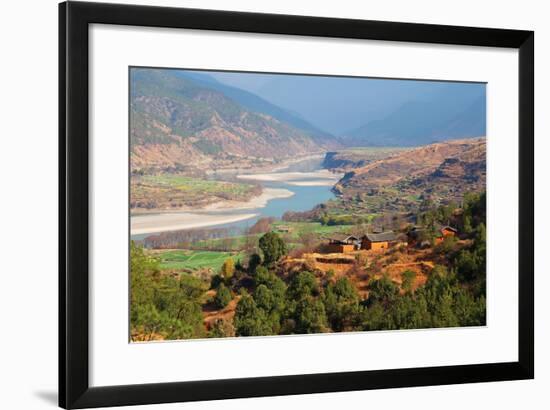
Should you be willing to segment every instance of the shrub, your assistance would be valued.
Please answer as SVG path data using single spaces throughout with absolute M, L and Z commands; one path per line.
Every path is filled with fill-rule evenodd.
M 221 284 L 220 284 L 217 290 L 216 294 L 214 298 L 214 302 L 217 307 L 221 309 L 225 308 L 230 302 L 232 300 L 232 296 L 230 291 L 223 283 Z
M 259 256 L 256 252 L 250 256 L 248 263 L 248 270 L 249 274 L 255 274 L 257 267 L 262 263 L 260 255 Z
M 382 278 L 378 279 L 371 280 L 369 284 L 369 289 L 368 303 L 369 307 L 375 304 L 380 304 L 385 307 L 387 307 L 393 303 L 397 298 L 399 294 L 399 290 L 395 283 L 387 276 L 383 276 Z
M 405 271 L 401 273 L 402 282 L 401 287 L 404 291 L 408 292 L 412 291 L 412 286 L 416 278 L 416 274 L 414 271 L 410 270 L 405 270 Z
M 210 289 L 217 289 L 219 285 L 223 283 L 224 281 L 223 277 L 221 275 L 217 274 L 212 276 L 210 282 Z
M 235 329 L 231 321 L 223 319 L 217 319 L 212 326 L 207 336 L 210 338 L 235 337 Z
M 235 266 L 234 262 L 232 258 L 229 258 L 224 261 L 220 271 L 221 276 L 225 279 L 230 279 L 233 275 L 235 271 Z

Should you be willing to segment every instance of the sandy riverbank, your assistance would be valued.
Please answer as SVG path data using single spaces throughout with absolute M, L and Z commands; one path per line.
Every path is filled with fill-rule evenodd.
M 270 173 L 246 174 L 238 175 L 237 178 L 245 180 L 250 180 L 268 182 L 285 182 L 289 184 L 304 186 L 313 186 L 326 185 L 332 182 L 332 186 L 341 178 L 343 174 L 335 174 L 328 170 L 318 170 L 320 171 L 306 172 L 286 172 Z
M 187 208 L 159 210 L 152 210 L 142 213 L 133 213 L 131 217 L 131 234 L 136 235 L 178 230 L 209 227 L 237 222 L 253 218 L 259 215 L 258 209 L 266 207 L 271 200 L 291 197 L 296 194 L 291 189 L 264 187 L 261 194 L 246 201 L 235 201 L 225 200 L 217 202 L 198 208 Z M 310 172 L 289 172 L 246 174 L 238 175 L 238 179 L 265 182 L 278 182 L 285 183 L 291 186 L 332 186 L 341 178 L 342 174 L 335 174 L 327 170 L 321 170 Z M 244 212 L 239 214 L 233 211 Z
M 133 215 L 131 217 L 131 235 L 145 234 L 188 229 L 201 228 L 237 222 L 258 216 L 258 213 L 235 214 L 226 212 L 253 209 L 264 208 L 270 200 L 280 198 L 287 198 L 293 196 L 293 192 L 285 189 L 273 188 L 265 188 L 261 195 L 252 198 L 248 201 L 239 202 L 237 201 L 223 201 L 212 204 L 200 209 L 190 210 L 175 212 L 174 211 L 168 212 Z
M 187 212 L 154 214 L 135 216 L 131 216 L 131 235 L 136 235 L 188 229 L 199 228 L 236 222 L 256 217 L 259 215 L 255 213 L 241 214 L 204 214 Z
M 286 184 L 296 186 L 334 186 L 337 181 L 336 179 L 336 181 L 332 179 L 328 180 L 324 180 L 320 179 L 321 180 L 315 180 L 293 181 L 286 181 Z
M 313 160 L 321 160 L 325 157 L 325 153 L 318 153 L 305 156 L 288 159 L 279 162 L 275 162 L 253 167 L 245 167 L 225 168 L 213 170 L 207 170 L 205 174 L 211 175 L 215 174 L 220 175 L 234 175 L 252 173 L 266 173 L 277 172 L 286 169 L 295 164 L 306 161 Z
M 288 198 L 294 195 L 294 192 L 281 188 L 264 188 L 262 192 L 259 196 L 254 197 L 247 201 L 227 201 L 217 202 L 207 206 L 202 209 L 206 211 L 227 210 L 241 210 L 262 208 L 266 206 L 269 201 L 273 199 Z

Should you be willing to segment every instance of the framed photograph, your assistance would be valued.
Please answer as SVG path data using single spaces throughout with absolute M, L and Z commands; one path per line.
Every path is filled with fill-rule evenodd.
M 534 170 L 534 32 L 526 31 L 109 4 L 68 2 L 59 5 L 59 143 L 60 151 L 59 405 L 65 409 L 525 379 L 534 378 Z

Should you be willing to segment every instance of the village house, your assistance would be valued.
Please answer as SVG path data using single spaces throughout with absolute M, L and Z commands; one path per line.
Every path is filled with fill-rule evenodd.
M 292 232 L 292 228 L 290 226 L 286 225 L 278 225 L 276 228 L 277 231 L 283 233 L 290 233 Z
M 446 237 L 455 237 L 458 231 L 454 228 L 449 226 L 443 226 L 439 228 L 438 233 L 435 239 L 435 244 L 439 244 L 439 243 L 443 242 Z
M 424 248 L 425 244 L 429 245 L 428 237 L 430 236 L 430 231 L 424 228 L 417 226 L 415 226 L 407 233 L 409 245 L 413 245 L 417 244 Z M 446 237 L 453 236 L 457 236 L 458 230 L 450 226 L 437 226 L 434 239 L 436 245 L 442 242 Z
M 329 242 L 326 248 L 327 252 L 332 253 L 346 253 L 354 251 L 358 248 L 359 239 L 353 235 L 341 234 L 337 234 L 337 233 L 328 238 Z
M 456 236 L 457 232 L 458 233 L 457 229 L 454 228 L 449 226 L 443 226 L 440 230 L 441 234 L 446 237 L 447 236 Z
M 387 232 L 377 233 L 368 233 L 363 236 L 361 243 L 361 249 L 368 250 L 376 250 L 387 249 L 392 246 L 396 243 L 398 239 L 396 235 L 392 230 Z

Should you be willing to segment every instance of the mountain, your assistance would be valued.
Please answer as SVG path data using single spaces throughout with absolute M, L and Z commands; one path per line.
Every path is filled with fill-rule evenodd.
M 174 74 L 182 78 L 192 80 L 198 85 L 218 91 L 241 105 L 245 108 L 253 112 L 263 113 L 269 115 L 278 120 L 289 124 L 308 133 L 314 140 L 324 144 L 334 144 L 338 139 L 332 135 L 319 129 L 304 119 L 298 113 L 293 113 L 267 101 L 252 93 L 245 90 L 224 84 L 207 74 L 194 71 L 175 71 Z
M 266 158 L 277 160 L 325 150 L 327 141 L 320 137 L 314 138 L 311 134 L 269 114 L 247 108 L 255 104 L 257 109 L 261 102 L 241 93 L 239 99 L 249 99 L 246 107 L 220 90 L 224 89 L 234 96 L 238 92 L 216 86 L 179 75 L 173 70 L 149 69 L 132 69 L 130 78 L 131 164 L 133 170 L 146 169 L 180 169 L 238 165 L 245 161 L 261 161 Z M 267 110 L 275 111 L 275 106 L 267 106 Z M 284 113 L 278 112 L 280 118 Z
M 343 140 L 347 145 L 364 146 L 416 146 L 458 138 L 478 137 L 486 135 L 486 106 L 485 89 L 474 83 L 471 88 L 467 86 L 460 89 L 449 89 L 443 90 L 432 99 L 408 101 L 382 119 L 368 122 L 364 125 L 348 132 Z
M 386 158 L 371 163 L 363 167 L 356 168 L 346 174 L 334 188 L 345 199 L 352 199 L 359 195 L 366 195 L 366 201 L 371 197 L 378 201 L 385 197 L 390 204 L 408 197 L 414 202 L 420 199 L 431 198 L 440 201 L 459 200 L 465 192 L 485 190 L 486 176 L 486 138 L 456 140 L 437 143 L 396 153 Z M 394 192 L 399 192 L 398 197 L 394 197 Z
M 302 117 L 319 128 L 339 136 L 348 135 L 350 131 L 360 128 L 372 121 L 385 119 L 405 104 L 413 102 L 435 103 L 436 107 L 442 104 L 449 107 L 453 116 L 468 108 L 478 96 L 485 96 L 485 84 L 438 81 L 355 77 L 337 77 L 331 76 L 267 74 L 263 83 L 255 92 L 259 96 L 287 110 L 298 113 Z M 221 81 L 228 81 L 228 74 Z
M 263 98 L 288 110 L 299 113 L 302 117 L 316 126 L 333 134 L 340 135 L 345 131 L 360 126 L 371 119 L 377 119 L 389 112 L 412 95 L 423 92 L 434 87 L 432 83 L 422 83 L 409 81 L 373 79 L 365 78 L 295 75 L 272 75 L 271 81 L 267 81 L 256 93 Z
M 354 147 L 352 148 L 346 148 L 331 152 L 327 152 L 322 163 L 322 167 L 336 171 L 348 171 L 355 168 L 361 168 L 381 159 L 386 159 L 394 155 L 410 148 L 398 147 Z

